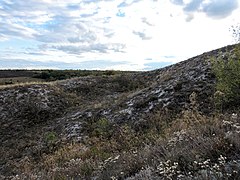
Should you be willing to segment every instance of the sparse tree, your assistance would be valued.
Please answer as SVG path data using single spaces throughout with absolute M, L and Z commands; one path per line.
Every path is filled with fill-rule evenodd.
M 217 80 L 216 89 L 216 93 L 214 94 L 221 94 L 221 96 L 216 96 L 215 100 L 220 107 L 232 107 L 236 105 L 240 105 L 240 44 L 237 44 L 233 52 L 225 53 L 227 54 L 223 55 L 229 58 L 225 61 L 221 55 L 219 58 L 213 58 L 213 70 L 216 76 Z M 240 26 L 238 25 L 236 26 L 232 26 L 232 33 L 234 40 L 235 38 L 236 43 L 240 43 Z
M 235 25 L 231 26 L 230 30 L 234 39 L 234 40 L 236 43 L 240 43 L 240 24 Z

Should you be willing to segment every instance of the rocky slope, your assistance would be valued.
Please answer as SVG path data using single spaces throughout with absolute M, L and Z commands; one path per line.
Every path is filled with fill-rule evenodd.
M 194 107 L 201 113 L 205 115 L 210 115 L 214 106 L 212 100 L 216 81 L 211 69 L 210 58 L 218 56 L 226 57 L 228 53 L 232 51 L 235 46 L 229 46 L 200 55 L 187 60 L 155 71 L 133 73 L 108 76 L 93 76 L 78 78 L 51 83 L 0 87 L 0 159 L 0 172 L 3 178 L 10 177 L 18 173 L 20 168 L 17 165 L 21 160 L 27 157 L 31 157 L 37 161 L 42 155 L 51 153 L 63 145 L 70 142 L 81 142 L 88 135 L 84 128 L 86 124 L 93 119 L 98 119 L 103 118 L 114 124 L 128 124 L 136 129 L 140 129 L 145 128 L 149 116 L 154 113 L 159 111 L 167 113 L 172 117 L 176 116 L 184 110 L 193 108 L 193 102 L 188 98 L 194 94 L 197 106 Z

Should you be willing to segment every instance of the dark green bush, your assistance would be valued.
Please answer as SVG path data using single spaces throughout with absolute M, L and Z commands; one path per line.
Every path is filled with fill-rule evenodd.
M 212 62 L 214 74 L 216 75 L 217 80 L 215 98 L 217 105 L 221 105 L 221 107 L 232 107 L 240 104 L 240 45 L 239 45 L 234 49 L 233 53 L 231 53 L 227 55 L 224 55 L 228 58 L 220 57 L 222 58 L 214 58 Z
M 45 136 L 45 140 L 47 144 L 49 144 L 53 143 L 57 141 L 57 134 L 56 133 L 51 131 L 52 132 L 47 132 Z
M 112 136 L 113 130 L 113 124 L 109 122 L 110 121 L 104 118 L 99 118 L 101 119 L 93 119 L 88 121 L 84 128 L 90 135 L 92 137 L 111 138 L 110 137 Z

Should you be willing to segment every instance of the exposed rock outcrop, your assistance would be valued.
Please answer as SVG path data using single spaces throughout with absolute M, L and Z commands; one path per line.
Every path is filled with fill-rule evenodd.
M 13 168 L 15 162 L 26 156 L 37 158 L 43 153 L 48 153 L 49 149 L 49 144 L 46 139 L 48 133 L 54 132 L 57 139 L 51 146 L 71 140 L 81 141 L 83 134 L 82 124 L 93 118 L 105 118 L 114 123 L 125 123 L 136 124 L 142 119 L 152 113 L 158 111 L 167 111 L 172 115 L 176 114 L 185 109 L 193 108 L 193 105 L 189 98 L 192 93 L 196 94 L 194 101 L 197 101 L 198 107 L 194 107 L 204 114 L 209 115 L 214 107 L 212 101 L 215 85 L 215 78 L 212 72 L 210 60 L 212 56 L 226 56 L 235 46 L 228 46 L 223 48 L 209 52 L 182 62 L 158 70 L 147 72 L 140 72 L 104 77 L 84 77 L 61 81 L 50 84 L 36 84 L 30 85 L 9 87 L 0 89 L 0 162 L 0 174 L 10 175 L 17 171 Z

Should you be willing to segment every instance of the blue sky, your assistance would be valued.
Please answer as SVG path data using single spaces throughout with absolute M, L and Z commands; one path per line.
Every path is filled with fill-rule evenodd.
M 46 68 L 57 69 L 95 69 L 134 70 L 149 70 L 158 68 L 181 61 L 204 52 L 234 43 L 231 32 L 229 32 L 229 28 L 240 23 L 240 0 L 0 0 L 0 69 L 14 69 L 18 68 L 25 69 L 42 69 Z

